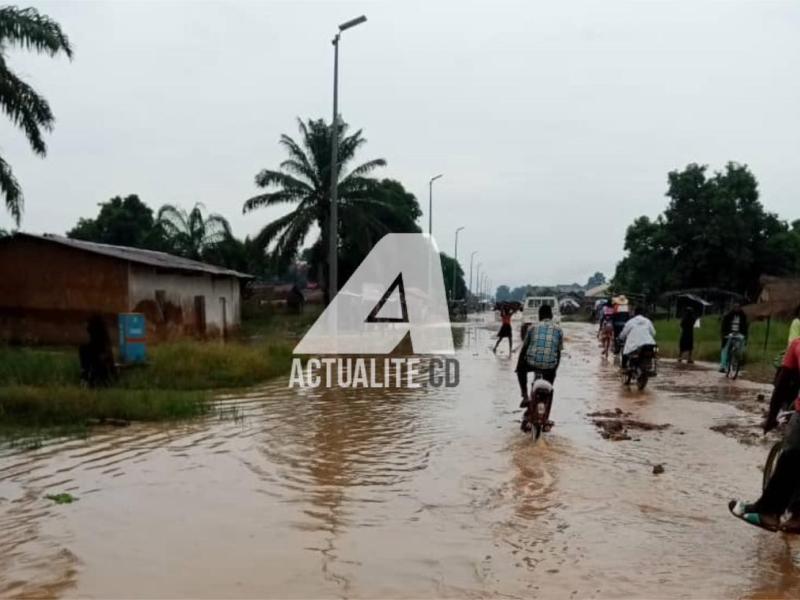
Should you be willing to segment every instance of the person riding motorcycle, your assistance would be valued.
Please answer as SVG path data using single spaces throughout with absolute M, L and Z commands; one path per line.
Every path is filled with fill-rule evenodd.
M 772 531 L 781 530 L 800 533 L 800 396 L 800 339 L 796 339 L 789 345 L 776 379 L 767 416 L 762 426 L 765 434 L 777 426 L 777 417 L 781 409 L 790 406 L 794 409 L 784 436 L 782 452 L 777 461 L 774 472 L 760 498 L 755 503 L 746 503 L 740 500 L 731 500 L 728 505 L 731 512 L 747 522 Z M 788 510 L 789 518 L 781 523 L 781 516 Z
M 614 325 L 613 320 L 614 308 L 610 301 L 607 301 L 603 308 L 603 312 L 599 320 L 599 327 L 597 335 L 598 339 L 601 341 L 603 349 L 602 355 L 606 358 L 608 357 L 610 348 L 614 335 Z
M 623 370 L 626 369 L 631 354 L 645 346 L 656 346 L 655 336 L 656 331 L 652 321 L 645 317 L 641 308 L 638 307 L 634 309 L 634 317 L 627 321 L 619 336 L 624 345 L 622 352 L 622 359 L 621 366 Z
M 735 303 L 732 308 L 723 318 L 721 322 L 721 354 L 719 371 L 723 373 L 727 371 L 732 343 L 732 337 L 739 335 L 743 337 L 742 346 L 745 344 L 748 333 L 748 320 L 746 315 L 742 309 L 740 303 Z
M 548 383 L 553 384 L 559 367 L 563 348 L 563 330 L 553 322 L 552 308 L 548 305 L 542 305 L 539 309 L 539 321 L 531 325 L 526 334 L 524 342 L 519 354 L 516 370 L 522 398 L 521 407 L 528 408 L 529 398 L 527 381 L 529 372 L 536 372 Z M 549 420 L 550 409 L 552 405 L 552 400 L 545 416 L 546 424 L 545 430 L 549 429 L 553 425 Z M 524 417 L 522 427 L 524 431 L 527 421 Z
M 613 313 L 611 319 L 613 327 L 614 341 L 614 355 L 620 352 L 622 341 L 620 335 L 630 317 L 628 299 L 623 295 L 612 298 Z

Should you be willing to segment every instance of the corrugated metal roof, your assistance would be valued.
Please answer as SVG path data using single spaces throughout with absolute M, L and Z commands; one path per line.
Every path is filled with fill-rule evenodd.
M 16 233 L 11 239 L 23 237 L 49 242 L 56 243 L 73 248 L 94 253 L 129 262 L 151 266 L 164 269 L 206 273 L 217 276 L 227 276 L 245 279 L 253 279 L 252 275 L 243 273 L 217 266 L 156 251 L 77 240 L 52 234 L 38 235 L 26 233 Z

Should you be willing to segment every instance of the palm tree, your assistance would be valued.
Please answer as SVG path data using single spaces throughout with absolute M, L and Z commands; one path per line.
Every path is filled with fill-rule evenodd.
M 167 241 L 175 252 L 183 256 L 197 260 L 201 259 L 204 251 L 215 245 L 232 237 L 230 225 L 225 218 L 217 214 L 211 214 L 204 218 L 202 213 L 203 205 L 198 202 L 190 212 L 173 205 L 163 205 L 158 212 L 156 225 L 161 228 Z
M 8 68 L 4 52 L 9 48 L 15 46 L 54 56 L 62 52 L 72 58 L 72 50 L 68 39 L 56 22 L 32 8 L 2 7 L 0 11 L 0 106 L 13 122 L 23 130 L 34 152 L 43 157 L 46 153 L 46 146 L 42 136 L 42 130 L 51 131 L 54 121 L 54 117 L 46 100 Z M 18 225 L 21 218 L 23 199 L 22 191 L 8 163 L 0 155 L 0 192 L 4 196 L 6 207 Z
M 254 239 L 265 250 L 273 244 L 272 257 L 279 270 L 284 270 L 297 255 L 312 227 L 316 225 L 320 231 L 320 238 L 314 247 L 327 248 L 327 229 L 330 201 L 331 128 L 323 119 L 303 121 L 298 119 L 301 143 L 284 134 L 279 142 L 288 152 L 289 158 L 280 164 L 279 170 L 264 169 L 254 177 L 257 187 L 273 189 L 248 199 L 244 204 L 243 213 L 265 206 L 274 206 L 285 203 L 296 204 L 294 210 L 266 225 Z M 379 211 L 393 208 L 380 200 L 376 191 L 379 182 L 366 176 L 376 168 L 387 165 L 383 158 L 368 161 L 347 171 L 346 167 L 353 159 L 358 148 L 367 142 L 360 129 L 351 135 L 346 135 L 347 125 L 339 126 L 338 179 L 339 218 L 342 222 L 359 220 L 367 229 L 384 227 L 378 217 Z M 325 264 L 320 256 L 323 252 L 315 252 L 316 258 Z

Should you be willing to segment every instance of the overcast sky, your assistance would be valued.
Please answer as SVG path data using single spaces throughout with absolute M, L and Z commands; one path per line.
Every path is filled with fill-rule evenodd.
M 0 152 L 12 165 L 26 195 L 23 230 L 62 233 L 83 216 L 96 216 L 97 204 L 112 196 L 136 193 L 153 208 L 169 202 L 189 207 L 198 201 L 229 219 L 237 236 L 252 234 L 285 210 L 262 210 L 242 216 L 242 202 L 257 191 L 252 178 L 260 168 L 276 168 L 284 156 L 277 143 L 280 133 L 296 134 L 295 117 L 331 117 L 332 39 L 337 24 L 364 12 L 370 21 L 344 33 L 341 52 L 340 105 L 344 120 L 363 129 L 368 142 L 359 159 L 387 158 L 383 176 L 399 179 L 420 200 L 427 229 L 428 178 L 444 172 L 434 191 L 434 234 L 441 249 L 452 253 L 454 228 L 463 225 L 458 252 L 467 273 L 472 250 L 496 284 L 582 282 L 597 269 L 610 274 L 622 254 L 624 230 L 637 215 L 656 215 L 665 207 L 666 172 L 695 161 L 719 169 L 730 159 L 749 164 L 759 180 L 764 205 L 786 219 L 800 218 L 800 2 L 771 2 L 416 2 L 407 0 L 390 2 L 58 2 L 33 4 L 62 24 L 75 49 L 73 62 L 12 51 L 9 64 L 49 99 L 57 119 L 46 159 L 34 157 L 21 133 L 0 118 Z M 0 210 L 0 227 L 10 228 L 10 216 Z

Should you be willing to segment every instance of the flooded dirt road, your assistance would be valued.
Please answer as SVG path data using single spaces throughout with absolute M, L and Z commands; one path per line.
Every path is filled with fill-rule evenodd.
M 288 391 L 285 378 L 240 397 L 223 399 L 215 415 L 184 425 L 135 425 L 125 429 L 99 430 L 86 440 L 55 440 L 35 450 L 5 450 L 0 456 L 0 596 L 169 597 L 622 597 L 800 597 L 799 541 L 744 526 L 728 515 L 725 502 L 734 495 L 757 496 L 766 448 L 710 429 L 725 424 L 756 425 L 757 417 L 726 401 L 752 398 L 759 390 L 743 381 L 730 383 L 710 371 L 667 363 L 645 392 L 622 390 L 612 366 L 602 361 L 589 325 L 566 325 L 568 354 L 556 380 L 555 429 L 536 445 L 518 431 L 518 391 L 505 344 L 496 356 L 488 349 L 493 332 L 471 324 L 458 331 L 461 384 L 456 389 L 356 392 Z M 618 409 L 643 422 L 670 426 L 655 430 L 629 429 L 630 441 L 605 440 L 587 413 Z M 44 495 L 69 491 L 79 501 L 57 506 Z M 656 463 L 664 466 L 663 474 L 652 474 Z

